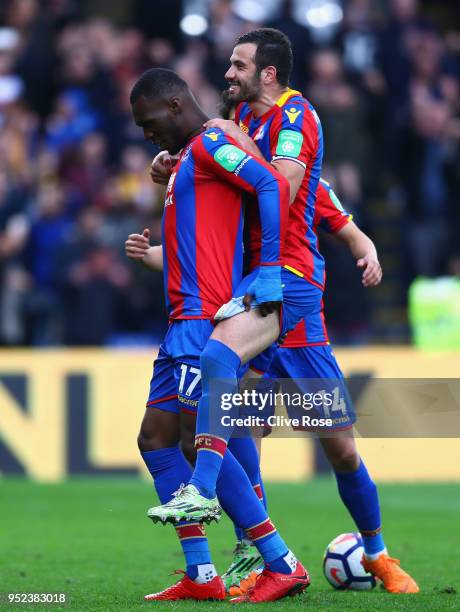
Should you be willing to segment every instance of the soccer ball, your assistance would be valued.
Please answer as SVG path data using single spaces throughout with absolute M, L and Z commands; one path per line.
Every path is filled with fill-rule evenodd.
M 323 568 L 324 574 L 329 583 L 336 589 L 343 590 L 370 590 L 376 586 L 376 580 L 372 575 L 367 573 L 361 565 L 361 561 L 364 549 L 362 539 L 360 533 L 347 533 L 338 536 L 327 546 L 324 557 L 323 564 Z

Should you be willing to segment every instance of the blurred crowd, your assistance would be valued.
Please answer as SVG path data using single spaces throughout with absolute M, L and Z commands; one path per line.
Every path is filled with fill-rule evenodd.
M 153 242 L 159 243 L 163 190 L 151 182 L 147 171 L 155 151 L 144 139 L 130 117 L 129 92 L 137 76 L 153 65 L 172 68 L 185 78 L 208 114 L 215 117 L 233 44 L 238 35 L 263 24 L 280 28 L 293 40 L 295 59 L 292 85 L 310 98 L 322 120 L 325 138 L 324 178 L 331 180 L 344 205 L 366 231 L 389 212 L 401 244 L 399 263 L 407 283 L 416 275 L 460 274 L 459 214 L 460 172 L 460 27 L 457 2 L 425 2 L 414 0 L 343 0 L 343 19 L 323 37 L 293 18 L 295 1 L 280 1 L 268 24 L 247 20 L 237 12 L 233 0 L 215 0 L 207 4 L 209 27 L 199 37 L 184 34 L 178 24 L 187 4 L 176 0 L 135 1 L 131 3 L 64 0 L 2 0 L 0 7 L 0 345 L 116 345 L 157 342 L 166 326 L 161 276 L 125 260 L 122 246 L 128 234 L 150 228 Z M 353 261 L 334 256 L 337 247 L 326 236 L 322 243 L 326 252 L 331 286 L 328 313 L 332 334 L 349 343 L 355 336 L 372 340 L 371 315 L 365 307 L 357 313 L 355 306 L 362 291 Z

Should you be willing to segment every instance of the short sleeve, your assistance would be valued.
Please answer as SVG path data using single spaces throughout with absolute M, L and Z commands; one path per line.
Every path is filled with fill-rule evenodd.
M 272 145 L 272 161 L 284 159 L 296 162 L 306 169 L 311 159 L 316 157 L 321 138 L 320 133 L 321 128 L 318 116 L 312 107 L 304 100 L 289 101 L 278 111 L 277 116 L 272 123 L 273 129 L 271 141 Z

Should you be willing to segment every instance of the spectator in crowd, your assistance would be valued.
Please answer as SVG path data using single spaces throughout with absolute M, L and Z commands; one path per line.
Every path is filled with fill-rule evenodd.
M 71 0 L 3 0 L 0 11 L 0 345 L 98 344 L 120 342 L 146 332 L 152 343 L 165 326 L 161 276 L 126 264 L 122 247 L 127 234 L 149 226 L 153 241 L 161 241 L 162 190 L 151 183 L 147 172 L 156 149 L 143 141 L 130 116 L 129 93 L 138 74 L 152 65 L 173 68 L 184 76 L 209 114 L 215 116 L 235 37 L 258 25 L 244 20 L 235 0 L 216 0 L 208 4 L 208 27 L 202 35 L 187 36 L 179 30 L 185 3 L 181 0 L 137 0 L 118 13 L 118 21 L 90 10 L 90 4 Z M 455 3 L 445 0 L 435 3 L 422 0 L 342 0 L 343 20 L 332 28 L 328 44 L 302 17 L 295 0 L 273 0 L 269 25 L 283 29 L 292 40 L 296 57 L 292 85 L 307 95 L 318 110 L 325 134 L 324 177 L 330 179 L 345 206 L 377 241 L 385 268 L 387 254 L 389 270 L 381 290 L 372 293 L 379 309 L 379 294 L 387 310 L 393 295 L 400 308 L 413 275 L 458 274 L 460 218 L 457 195 L 460 190 L 460 25 Z M 373 339 L 373 305 L 365 302 L 354 267 L 327 237 L 322 237 L 330 281 L 325 300 L 329 325 L 338 340 L 348 343 Z M 391 268 L 407 272 L 391 274 Z

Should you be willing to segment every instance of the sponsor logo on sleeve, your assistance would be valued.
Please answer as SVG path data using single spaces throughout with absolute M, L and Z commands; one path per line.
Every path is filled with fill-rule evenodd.
M 292 107 L 288 109 L 285 109 L 285 112 L 288 118 L 290 124 L 294 124 L 298 117 L 301 113 L 301 110 L 298 110 L 294 107 Z
M 298 157 L 301 151 L 303 142 L 303 136 L 300 132 L 296 132 L 291 130 L 281 130 L 279 136 L 276 152 L 277 155 L 285 156 L 290 157 Z
M 207 132 L 209 133 L 205 133 L 205 136 L 209 138 L 214 142 L 216 142 L 217 141 L 219 137 L 219 133 L 215 132 Z
M 214 156 L 215 161 L 219 164 L 226 170 L 229 172 L 233 172 L 244 158 L 246 157 L 246 153 L 235 146 L 230 144 L 226 144 L 218 149 Z

